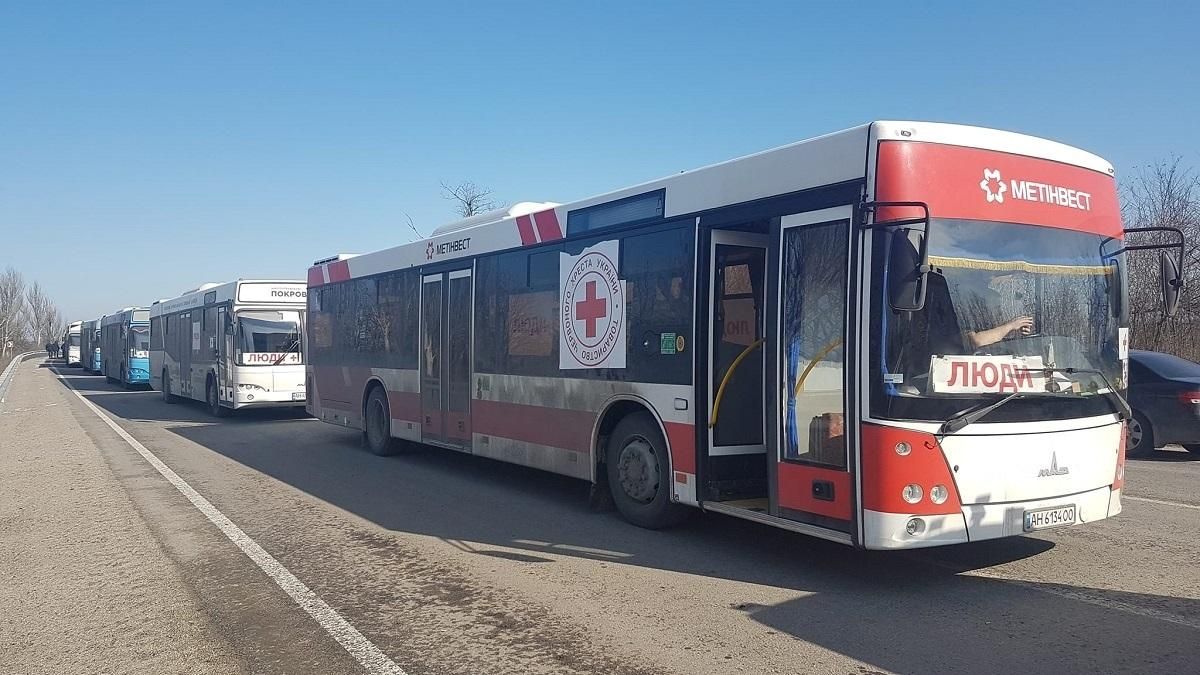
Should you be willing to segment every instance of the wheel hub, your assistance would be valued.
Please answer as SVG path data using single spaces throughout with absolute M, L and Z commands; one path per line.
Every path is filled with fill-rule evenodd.
M 630 441 L 621 451 L 618 462 L 618 475 L 621 486 L 626 495 L 635 500 L 644 503 L 652 501 L 657 494 L 659 483 L 659 467 L 652 448 L 646 440 L 637 438 Z

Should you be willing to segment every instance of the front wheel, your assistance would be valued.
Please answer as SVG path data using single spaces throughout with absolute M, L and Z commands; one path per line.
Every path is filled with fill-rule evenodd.
M 391 435 L 389 406 L 386 395 L 381 387 L 374 387 L 368 397 L 365 408 L 364 423 L 364 439 L 369 450 L 374 454 L 380 456 L 389 456 L 396 453 L 397 446 Z
M 210 378 L 207 383 L 206 390 L 206 397 L 210 412 L 214 416 L 220 418 L 228 417 L 230 413 L 229 409 L 220 405 L 216 383 Z
M 640 412 L 621 418 L 609 439 L 606 454 L 607 478 L 615 505 L 624 518 L 635 525 L 650 529 L 660 529 L 680 524 L 690 513 L 687 507 L 671 502 L 671 484 L 666 446 L 658 426 L 648 413 Z
M 1155 449 L 1155 442 L 1152 429 L 1148 419 L 1139 411 L 1134 411 L 1133 417 L 1128 424 L 1128 436 L 1126 450 L 1126 456 L 1136 458 L 1145 457 L 1153 453 Z

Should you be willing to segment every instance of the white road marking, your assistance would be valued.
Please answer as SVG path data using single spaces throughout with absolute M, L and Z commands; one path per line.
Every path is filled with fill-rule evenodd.
M 1196 505 L 1178 502 L 1148 498 L 1125 495 L 1121 495 L 1123 500 L 1128 500 L 1152 503 L 1163 505 L 1172 506 L 1196 510 L 1200 510 L 1200 505 Z
M 370 673 L 392 675 L 406 675 L 405 671 L 251 538 L 156 456 L 77 390 L 66 378 L 62 378 L 75 395 L 94 413 L 149 463 L 182 494 L 212 523 L 301 607 L 332 637 Z
M 1089 589 L 1053 586 L 1040 583 L 1008 578 L 981 571 L 966 572 L 966 576 L 974 576 L 999 581 L 1035 591 L 1082 602 L 1110 610 L 1117 610 L 1136 615 L 1200 630 L 1200 619 L 1178 615 L 1152 608 L 1140 606 L 1106 597 L 1101 593 L 1093 592 Z

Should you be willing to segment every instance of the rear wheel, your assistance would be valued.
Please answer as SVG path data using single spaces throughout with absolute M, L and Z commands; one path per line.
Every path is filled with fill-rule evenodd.
M 164 403 L 171 404 L 176 403 L 176 397 L 170 392 L 171 388 L 169 376 L 169 373 L 165 368 L 162 373 L 162 396 Z
M 381 456 L 387 456 L 395 454 L 397 450 L 397 446 L 390 433 L 390 414 L 387 398 L 382 387 L 376 386 L 371 391 L 366 402 L 364 420 L 364 439 L 369 450 L 374 454 Z
M 220 405 L 218 394 L 218 390 L 214 379 L 210 377 L 207 381 L 206 390 L 206 397 L 211 415 L 221 418 L 228 417 L 231 411 L 227 408 Z
M 1148 419 L 1139 411 L 1134 411 L 1133 417 L 1128 423 L 1128 436 L 1126 450 L 1127 457 L 1144 457 L 1150 455 L 1155 450 L 1155 442 L 1152 429 Z
M 658 426 L 648 412 L 639 412 L 627 416 L 618 423 L 609 439 L 606 454 L 608 483 L 617 509 L 626 520 L 638 526 L 650 529 L 660 529 L 675 525 L 686 519 L 690 512 L 686 507 L 671 502 L 669 464 L 665 443 Z

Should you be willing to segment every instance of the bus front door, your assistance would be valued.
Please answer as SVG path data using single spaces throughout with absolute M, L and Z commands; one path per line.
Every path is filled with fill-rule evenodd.
M 767 481 L 764 372 L 765 289 L 767 249 L 767 234 L 713 229 L 711 234 L 709 303 L 708 404 L 710 422 L 708 430 L 708 449 L 703 472 L 705 487 L 702 498 L 763 512 L 767 510 L 768 485 Z
M 421 334 L 421 371 L 422 441 L 469 451 L 472 445 L 470 413 L 470 384 L 472 329 L 472 273 L 469 268 L 424 276 L 422 280 Z
M 770 305 L 776 310 L 770 334 L 778 337 L 770 350 L 772 380 L 778 393 L 772 412 L 775 452 L 770 453 L 773 466 L 772 515 L 813 526 L 814 534 L 824 531 L 829 538 L 849 540 L 854 520 L 854 485 L 851 462 L 855 423 L 847 404 L 846 383 L 848 308 L 848 275 L 852 229 L 852 207 L 846 206 L 784 216 L 780 219 L 778 235 L 778 280 L 771 283 L 772 294 L 779 293 Z

